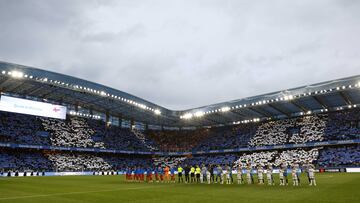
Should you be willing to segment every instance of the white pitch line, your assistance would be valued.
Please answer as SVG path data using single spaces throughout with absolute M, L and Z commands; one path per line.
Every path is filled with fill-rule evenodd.
M 0 202 L 2 200 L 4 200 L 20 199 L 29 198 L 45 197 L 56 196 L 68 195 L 79 194 L 93 193 L 102 192 L 110 192 L 114 191 L 131 190 L 143 189 L 154 188 L 160 188 L 158 187 L 139 187 L 135 188 L 127 188 L 119 189 L 105 190 L 87 191 L 76 192 L 60 193 L 47 194 L 39 195 L 31 195 L 15 197 L 8 197 L 0 198 Z

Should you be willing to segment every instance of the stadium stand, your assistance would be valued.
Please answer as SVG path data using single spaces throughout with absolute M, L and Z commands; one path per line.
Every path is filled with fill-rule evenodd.
M 0 129 L 0 141 L 3 142 L 25 144 L 44 145 L 48 145 L 70 147 L 96 148 L 109 149 L 134 150 L 154 150 L 156 148 L 147 143 L 148 140 L 140 140 L 130 129 L 122 128 L 115 126 L 107 126 L 103 121 L 88 119 L 77 117 L 70 117 L 66 120 L 39 117 L 13 113 L 4 112 L 0 112 L 0 120 L 1 124 Z
M 190 150 L 200 142 L 204 140 L 206 140 L 209 135 L 209 131 L 205 129 L 194 130 L 172 131 L 156 131 L 150 130 L 146 132 L 148 138 L 154 140 L 155 143 L 157 143 L 162 151 L 188 151 Z
M 18 114 L 0 111 L 0 142 L 17 143 L 27 144 L 44 145 L 49 145 L 50 141 L 48 137 L 48 133 L 43 130 L 41 122 L 34 116 L 31 116 L 22 114 Z
M 360 110 L 358 109 L 354 109 L 350 110 L 342 111 L 339 112 L 329 113 L 329 118 L 326 124 L 325 132 L 324 132 L 326 136 L 325 137 L 326 140 L 339 140 L 356 139 L 360 139 Z
M 48 154 L 47 156 L 48 158 L 56 169 L 56 171 L 108 171 L 113 170 L 124 171 L 128 167 L 141 166 L 145 167 L 152 166 L 151 159 L 147 158 L 126 157 L 122 157 L 114 155 L 105 155 L 77 153 L 58 153 L 54 154 Z
M 360 166 L 360 156 L 359 154 L 360 150 L 360 146 L 358 145 L 356 146 L 336 147 L 332 147 L 326 148 L 320 151 L 320 154 L 318 159 L 317 160 L 318 165 L 322 167 L 329 167 L 350 166 Z
M 315 163 L 319 167 L 334 167 L 359 166 L 360 115 L 359 76 L 355 76 L 271 93 L 182 111 L 173 111 L 124 92 L 98 84 L 69 76 L 5 62 L 0 62 L 0 83 L 1 97 L 22 99 L 40 102 L 44 105 L 56 105 L 64 107 L 64 119 L 50 118 L 58 108 L 50 109 L 44 117 L 14 113 L 10 113 L 7 108 L 0 112 L 0 171 L 101 171 L 124 170 L 128 167 L 142 166 L 151 167 L 164 164 L 175 166 L 179 164 L 194 165 L 230 165 L 234 166 L 250 164 L 254 166 L 271 164 L 277 167 L 283 164 L 296 164 Z
M 211 132 L 209 136 L 205 139 L 200 140 L 202 141 L 194 148 L 201 151 L 206 150 L 212 150 L 242 147 L 247 147 L 249 142 L 251 138 L 255 133 L 257 128 L 257 124 L 250 123 L 248 124 L 241 124 L 237 126 L 225 127 L 214 128 L 210 130 L 208 129 L 206 130 Z
M 355 110 L 324 114 L 317 116 L 307 116 L 282 120 L 205 129 L 178 131 L 148 131 L 144 132 L 121 128 L 116 126 L 108 126 L 102 121 L 71 116 L 66 120 L 53 119 L 5 112 L 0 112 L 1 117 L 0 136 L 1 142 L 72 147 L 118 149 L 153 151 L 158 151 L 157 145 L 163 151 L 178 151 L 224 149 L 230 148 L 275 145 L 291 143 L 303 143 L 326 140 L 336 140 L 359 139 L 358 127 L 359 111 Z M 317 162 L 320 167 L 359 165 L 360 158 L 359 151 L 359 146 L 349 146 L 347 147 L 330 147 L 323 149 L 318 148 L 269 151 L 246 153 L 236 153 L 220 155 L 206 155 L 187 157 L 164 157 L 141 159 L 126 158 L 103 154 L 101 155 L 77 152 L 67 153 L 43 153 L 39 152 L 23 153 L 19 150 L 13 151 L 1 150 L 1 168 L 8 170 L 39 170 L 72 171 L 85 171 L 124 170 L 129 166 L 145 165 L 149 166 L 162 164 L 166 164 L 172 167 L 180 164 L 195 165 L 204 164 L 215 165 L 222 164 L 238 166 L 242 164 L 244 167 L 247 163 L 264 166 L 270 164 L 277 166 L 283 163 L 290 165 L 295 162 L 303 164 Z
M 41 170 L 53 171 L 54 169 L 52 162 L 48 159 L 46 158 L 42 152 L 27 150 L 1 149 L 0 147 L 0 168 L 5 171 L 43 171 Z

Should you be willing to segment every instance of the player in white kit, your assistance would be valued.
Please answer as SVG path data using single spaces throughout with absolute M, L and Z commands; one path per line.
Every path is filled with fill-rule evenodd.
M 293 186 L 298 186 L 298 180 L 297 171 L 295 166 L 293 166 L 292 169 L 292 174 Z
M 206 171 L 207 183 L 210 184 L 211 182 L 210 177 L 211 179 L 211 174 L 209 170 Z
M 226 169 L 226 178 L 227 184 L 231 184 L 231 176 L 230 178 L 231 174 L 231 168 L 228 166 Z
M 284 176 L 284 171 L 281 167 L 279 170 L 279 172 L 280 186 L 284 186 L 285 185 Z
M 253 184 L 252 169 L 251 165 L 249 164 L 248 163 L 247 172 L 246 170 L 247 182 L 249 184 Z
M 316 168 L 312 165 L 311 165 L 308 170 L 310 180 L 310 184 L 308 185 L 312 186 L 312 185 L 316 186 L 315 173 L 315 169 L 313 168 Z
M 260 184 L 264 184 L 263 170 L 262 166 L 259 166 L 257 170 L 258 179 L 258 183 Z
M 242 169 L 240 165 L 239 166 L 237 170 L 237 182 L 238 184 L 242 184 L 243 180 L 242 175 Z
M 206 175 L 207 170 L 206 165 L 205 167 L 204 163 L 201 169 L 201 175 L 200 173 L 201 178 L 200 176 L 201 183 L 208 181 L 207 180 L 207 173 Z
M 267 177 L 268 185 L 275 185 L 275 183 L 273 179 L 273 173 L 272 175 L 273 170 L 272 166 L 269 164 L 267 168 L 266 175 L 267 173 Z
M 223 183 L 227 181 L 227 178 L 228 172 L 226 168 L 225 169 L 222 174 L 223 176 L 221 182 L 221 184 L 225 184 Z

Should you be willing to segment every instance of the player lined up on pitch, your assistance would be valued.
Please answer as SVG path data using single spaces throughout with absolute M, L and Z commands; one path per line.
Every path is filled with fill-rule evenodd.
M 275 185 L 274 174 L 273 176 L 274 170 L 272 165 L 252 167 L 251 164 L 247 164 L 247 167 L 241 167 L 233 168 L 229 166 L 213 165 L 209 165 L 207 168 L 204 164 L 200 169 L 200 166 L 184 166 L 172 167 L 166 166 L 164 167 L 160 166 L 151 168 L 135 167 L 126 169 L 126 181 L 137 182 L 146 182 L 153 183 L 151 182 L 176 183 L 175 177 L 177 174 L 177 182 L 188 184 L 192 183 L 223 184 L 234 184 L 233 169 L 235 169 L 236 184 L 255 184 L 255 175 L 257 180 L 257 184 L 264 185 L 262 184 Z M 291 177 L 293 186 L 300 186 L 300 176 L 303 170 L 305 172 L 310 186 L 316 186 L 315 173 L 315 167 L 311 164 L 305 164 L 302 170 L 298 163 L 290 165 L 291 167 L 285 164 L 281 164 L 277 170 L 279 179 L 279 185 L 284 186 L 289 184 L 289 180 Z

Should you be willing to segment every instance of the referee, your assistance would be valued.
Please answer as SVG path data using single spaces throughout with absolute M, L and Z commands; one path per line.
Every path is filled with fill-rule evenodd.
M 178 180 L 179 184 L 181 181 L 183 183 L 184 182 L 183 179 L 182 175 L 183 171 L 183 168 L 179 165 L 177 170 L 178 172 Z

